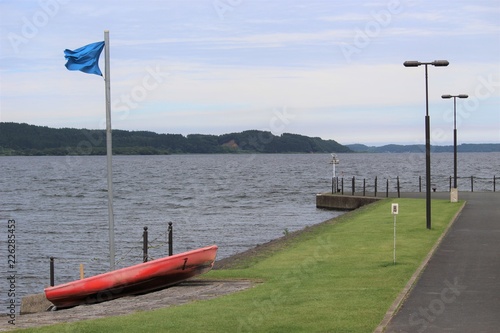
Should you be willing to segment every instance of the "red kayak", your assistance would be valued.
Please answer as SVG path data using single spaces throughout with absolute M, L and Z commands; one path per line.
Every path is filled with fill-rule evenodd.
M 210 246 L 162 258 L 132 266 L 71 282 L 51 287 L 45 289 L 46 298 L 54 304 L 57 309 L 72 307 L 77 305 L 98 303 L 125 296 L 142 294 L 168 287 L 195 276 L 208 272 L 213 267 L 218 247 L 215 245 Z

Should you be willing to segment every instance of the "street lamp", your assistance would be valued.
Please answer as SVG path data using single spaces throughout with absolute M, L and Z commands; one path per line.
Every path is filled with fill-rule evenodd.
M 428 79 L 427 66 L 432 65 L 437 67 L 441 67 L 448 66 L 449 62 L 446 60 L 436 60 L 432 62 L 407 61 L 403 62 L 405 67 L 417 67 L 421 65 L 425 65 L 425 78 L 426 100 L 425 132 L 426 150 L 426 221 L 427 229 L 431 229 L 431 177 L 430 150 L 430 120 L 428 106 Z
M 452 198 L 456 198 L 455 199 L 450 201 L 455 202 L 458 200 L 457 185 L 457 139 L 456 118 L 456 98 L 468 98 L 468 95 L 464 94 L 455 95 L 451 95 L 446 95 L 440 96 L 444 99 L 448 99 L 453 98 L 454 100 L 454 186 L 454 190 L 452 193 Z

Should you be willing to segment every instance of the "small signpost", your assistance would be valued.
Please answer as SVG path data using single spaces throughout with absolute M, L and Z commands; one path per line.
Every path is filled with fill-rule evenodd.
M 393 256 L 393 263 L 396 264 L 396 215 L 398 215 L 399 208 L 397 203 L 392 203 L 391 208 L 391 212 L 393 216 L 393 221 L 394 237 Z

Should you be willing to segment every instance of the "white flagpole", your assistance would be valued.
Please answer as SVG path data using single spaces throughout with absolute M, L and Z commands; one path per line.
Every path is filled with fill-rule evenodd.
M 109 250 L 110 270 L 114 270 L 115 266 L 115 257 L 114 234 L 113 200 L 112 166 L 112 144 L 111 121 L 110 92 L 110 64 L 109 41 L 109 30 L 104 30 L 105 52 L 105 84 L 106 106 L 106 131 L 107 153 L 107 172 L 108 194 L 108 206 L 109 228 Z

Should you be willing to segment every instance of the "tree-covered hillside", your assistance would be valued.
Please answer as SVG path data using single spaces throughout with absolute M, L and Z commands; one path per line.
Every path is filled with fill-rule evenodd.
M 265 153 L 310 153 L 351 152 L 351 150 L 333 140 L 325 140 L 294 134 L 285 133 L 279 136 L 274 135 L 270 132 L 254 130 L 220 135 L 191 134 L 186 136 L 178 134 L 161 134 L 145 131 L 135 131 L 113 130 L 112 137 L 114 154 L 141 155 L 187 153 L 250 153 L 254 152 Z M 106 135 L 104 130 L 96 130 L 65 128 L 59 129 L 25 124 L 0 122 L 0 155 L 106 155 Z

